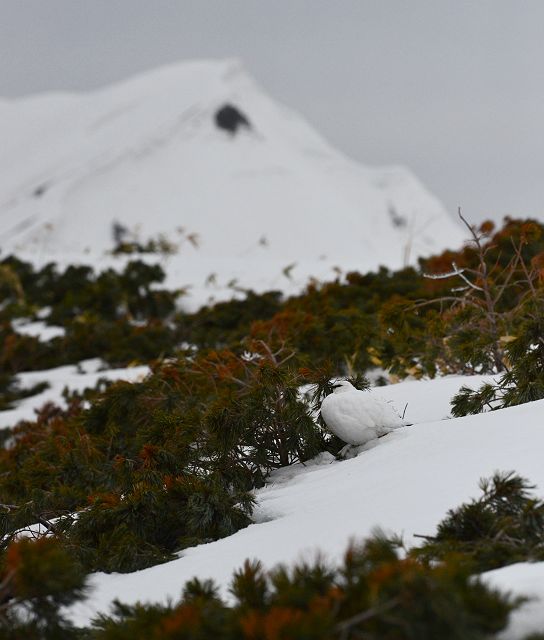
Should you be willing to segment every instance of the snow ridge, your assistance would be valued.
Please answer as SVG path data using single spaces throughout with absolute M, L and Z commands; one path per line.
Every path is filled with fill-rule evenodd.
M 363 167 L 336 151 L 298 115 L 268 98 L 236 60 L 187 62 L 171 65 L 86 94 L 48 94 L 1 103 L 0 136 L 0 243 L 4 253 L 17 251 L 40 263 L 52 259 L 107 264 L 105 254 L 113 248 L 112 225 L 116 220 L 138 235 L 142 242 L 163 232 L 172 243 L 181 243 L 180 227 L 199 237 L 199 250 L 186 244 L 167 263 L 172 283 L 192 285 L 196 303 L 204 301 L 211 295 L 224 298 L 228 282 L 244 287 L 298 289 L 312 276 L 321 279 L 334 277 L 338 269 L 366 271 L 382 264 L 396 269 L 422 255 L 460 244 L 463 233 L 442 206 L 408 170 L 398 167 L 379 169 Z M 224 104 L 232 104 L 248 118 L 251 127 L 232 134 L 217 128 L 213 116 Z

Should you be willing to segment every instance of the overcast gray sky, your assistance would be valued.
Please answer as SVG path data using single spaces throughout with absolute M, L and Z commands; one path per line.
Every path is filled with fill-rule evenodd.
M 46 90 L 92 88 L 167 62 L 189 58 L 239 56 L 270 95 L 298 110 L 338 148 L 367 164 L 402 163 L 412 168 L 452 211 L 460 204 L 471 219 L 509 215 L 544 215 L 544 0 L 0 0 L 0 95 L 15 96 Z

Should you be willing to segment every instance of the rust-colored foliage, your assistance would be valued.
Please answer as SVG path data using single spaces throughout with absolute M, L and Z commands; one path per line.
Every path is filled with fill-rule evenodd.
M 160 637 L 169 638 L 176 638 L 181 637 L 177 634 L 182 634 L 182 637 L 190 637 L 194 632 L 198 631 L 202 623 L 202 612 L 200 608 L 193 604 L 189 603 L 180 606 L 161 623 L 161 633 Z

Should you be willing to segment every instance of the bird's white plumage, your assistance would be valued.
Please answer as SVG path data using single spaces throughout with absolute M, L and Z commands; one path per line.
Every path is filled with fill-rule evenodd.
M 362 445 L 403 425 L 402 420 L 392 405 L 373 390 L 365 391 L 359 391 L 347 381 L 341 381 L 337 385 L 333 393 L 325 398 L 321 407 L 321 414 L 328 428 L 336 435 L 345 442 L 352 445 Z

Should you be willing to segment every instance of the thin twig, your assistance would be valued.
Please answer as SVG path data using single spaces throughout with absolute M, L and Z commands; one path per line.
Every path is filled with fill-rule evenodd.
M 342 639 L 347 638 L 349 632 L 352 627 L 387 611 L 395 607 L 400 602 L 399 598 L 393 598 L 381 605 L 374 607 L 355 615 L 348 619 L 337 624 L 335 630 L 340 633 L 340 638 Z

